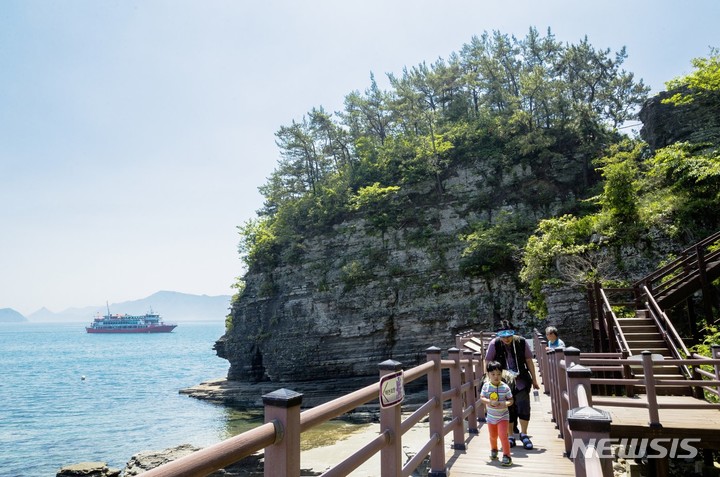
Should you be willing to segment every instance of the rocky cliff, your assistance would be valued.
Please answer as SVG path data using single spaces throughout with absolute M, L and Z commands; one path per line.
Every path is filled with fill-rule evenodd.
M 283 253 L 281 263 L 270 270 L 251 270 L 245 275 L 246 288 L 231 308 L 232 327 L 216 344 L 217 354 L 231 362 L 227 380 L 187 390 L 189 394 L 239 405 L 259 405 L 261 394 L 283 387 L 305 393 L 304 405 L 314 405 L 377 380 L 379 363 L 392 358 L 408 368 L 424 362 L 427 347 L 452 348 L 456 333 L 467 330 L 494 330 L 501 319 L 511 319 L 527 337 L 534 327 L 542 329 L 549 324 L 557 325 L 565 342 L 581 349 L 592 349 L 590 324 L 584 286 L 547 286 L 544 290 L 549 313 L 547 320 L 539 320 L 528 311 L 527 300 L 517 280 L 517 263 L 504 271 L 488 275 L 463 273 L 461 265 L 466 244 L 461 238 L 474 222 L 491 221 L 507 211 L 529 223 L 572 210 L 594 181 L 583 158 L 558 154 L 542 162 L 498 167 L 480 158 L 464 158 L 436 183 L 432 181 L 402 192 L 405 208 L 402 218 L 389 227 L 379 228 L 371 216 L 359 214 L 324 230 L 308 234 Z M 695 105 L 677 108 L 662 104 L 662 95 L 645 102 L 641 116 L 646 122 L 641 134 L 654 149 L 679 140 L 718 140 L 717 110 Z M 668 251 L 680 247 L 649 236 L 643 244 L 614 252 L 624 265 L 624 279 L 635 280 L 652 271 Z
M 682 105 L 664 104 L 663 101 L 673 96 L 677 92 L 661 92 L 644 103 L 639 115 L 640 119 L 643 123 L 640 133 L 642 139 L 646 141 L 652 149 L 658 149 L 676 142 L 686 141 L 694 143 L 720 143 L 720 117 L 718 99 L 718 95 L 701 96 L 689 104 Z
M 303 238 L 277 267 L 269 272 L 250 270 L 245 277 L 246 288 L 231 309 L 232 329 L 216 343 L 217 354 L 231 362 L 227 382 L 203 395 L 235 404 L 258 404 L 261 393 L 284 387 L 305 393 L 304 405 L 313 405 L 341 393 L 378 379 L 378 363 L 388 359 L 399 360 L 407 369 L 425 360 L 425 350 L 432 345 L 445 349 L 453 346 L 456 333 L 466 330 L 493 330 L 501 319 L 510 319 L 526 334 L 535 326 L 546 326 L 530 315 L 526 306 L 527 298 L 519 289 L 515 270 L 483 278 L 467 276 L 459 271 L 465 244 L 459 238 L 472 222 L 511 210 L 533 222 L 571 207 L 576 202 L 576 186 L 584 172 L 570 160 L 558 161 L 554 180 L 543 182 L 530 167 L 517 167 L 494 176 L 479 160 L 456 168 L 442 180 L 442 193 L 438 194 L 434 183 L 429 182 L 411 191 L 404 191 L 407 206 L 401 226 L 380 231 L 368 216 L 351 217 L 327 231 Z M 560 290 L 557 307 L 566 309 L 568 317 L 559 317 L 561 325 L 571 325 L 562 338 L 579 346 L 587 346 L 589 331 L 582 290 Z M 550 198 L 540 198 L 539 189 L 558 192 Z M 477 204 L 489 196 L 498 198 L 481 209 Z M 223 398 L 219 388 L 231 389 Z

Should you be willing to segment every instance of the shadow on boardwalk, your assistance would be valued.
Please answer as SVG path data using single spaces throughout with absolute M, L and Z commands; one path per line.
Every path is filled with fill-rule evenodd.
M 510 450 L 513 461 L 513 467 L 501 467 L 498 461 L 490 461 L 489 456 L 490 450 L 487 426 L 481 424 L 478 435 L 470 436 L 466 441 L 466 450 L 456 450 L 449 454 L 448 462 L 449 474 L 454 477 L 471 476 L 491 476 L 495 477 L 506 474 L 521 473 L 526 476 L 537 476 L 548 474 L 555 476 L 575 476 L 574 466 L 571 460 L 563 456 L 564 448 L 564 441 L 558 437 L 558 431 L 552 421 L 550 396 L 540 394 L 540 402 L 532 402 L 532 410 L 529 433 L 534 445 L 533 450 L 525 450 L 518 440 L 518 445 Z

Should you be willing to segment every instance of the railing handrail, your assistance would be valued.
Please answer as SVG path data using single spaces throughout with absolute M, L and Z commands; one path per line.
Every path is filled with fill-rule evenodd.
M 642 286 L 647 299 L 646 304 L 661 331 L 670 338 L 671 351 L 679 358 L 680 357 L 677 349 L 680 348 L 686 357 L 691 355 L 691 354 L 664 311 L 660 307 L 647 286 Z
M 630 350 L 629 344 L 627 342 L 623 333 L 620 331 L 619 335 L 617 330 L 621 330 L 620 324 L 614 311 L 613 311 L 607 296 L 602 288 L 599 289 L 601 299 L 603 304 L 603 308 L 606 308 L 605 312 L 609 313 L 611 317 L 613 326 L 612 328 L 615 333 L 615 338 L 618 342 L 619 347 L 621 352 L 629 352 Z
M 712 357 L 706 357 L 695 353 L 684 359 L 653 360 L 653 356 L 648 350 L 642 353 L 641 360 L 619 357 L 607 357 L 608 353 L 581 353 L 577 348 L 551 349 L 546 351 L 548 366 L 542 371 L 555 378 L 549 381 L 545 391 L 551 395 L 552 405 L 551 409 L 553 420 L 557 422 L 560 435 L 565 441 L 565 452 L 574 460 L 577 477 L 602 476 L 609 477 L 613 475 L 610 459 L 600 458 L 594 444 L 598 438 L 610 437 L 612 420 L 609 413 L 593 406 L 609 407 L 614 406 L 644 408 L 649 413 L 649 427 L 660 427 L 659 409 L 683 409 L 687 410 L 720 409 L 720 404 L 694 399 L 685 403 L 666 401 L 658 402 L 655 386 L 665 384 L 676 385 L 694 385 L 720 396 L 720 345 L 712 345 Z M 711 379 L 677 380 L 654 377 L 653 366 L 659 363 L 675 365 L 710 365 L 714 367 L 714 373 L 702 370 L 697 374 Z M 644 385 L 647 392 L 644 399 L 629 399 L 605 398 L 591 395 L 592 385 Z M 641 367 L 643 371 L 643 378 L 629 379 L 605 378 L 592 378 L 593 368 L 585 366 L 584 363 L 607 367 L 619 368 L 624 366 Z M 577 454 L 577 441 L 583 442 L 585 452 Z
M 431 455 L 431 463 L 438 462 L 432 454 L 436 449 L 442 458 L 442 465 L 445 465 L 443 440 L 446 433 L 453 432 L 453 448 L 464 448 L 465 428 L 471 433 L 477 433 L 477 420 L 476 411 L 482 404 L 479 397 L 484 356 L 474 360 L 470 354 L 454 347 L 447 351 L 452 359 L 439 359 L 439 349 L 432 348 L 428 350 L 428 361 L 402 372 L 404 383 L 428 376 L 428 400 L 403 421 L 400 417 L 400 406 L 395 406 L 398 428 L 392 431 L 384 427 L 377 437 L 350 456 L 335 465 L 323 475 L 340 477 L 347 475 L 372 456 L 392 445 L 397 446 L 400 438 L 425 416 L 431 415 L 429 438 L 416 455 L 396 472 L 388 474 L 383 461 L 383 475 L 408 477 L 427 456 Z M 224 468 L 262 449 L 269 449 L 287 439 L 290 433 L 297 433 L 293 440 L 299 441 L 302 432 L 346 413 L 379 397 L 380 382 L 376 382 L 348 394 L 298 413 L 297 429 L 286 429 L 278 420 L 273 420 L 243 433 L 145 472 L 148 477 L 200 477 Z M 443 401 L 447 399 L 452 400 L 452 420 L 448 423 L 443 423 Z M 450 370 L 451 388 L 442 391 L 442 370 Z M 265 476 L 278 476 L 278 472 L 266 465 Z M 430 391 L 431 387 L 436 390 L 433 396 Z M 437 424 L 433 432 L 433 418 Z M 434 419 L 432 413 L 441 413 Z M 381 409 L 381 425 L 384 418 Z M 467 426 L 462 422 L 467 419 Z M 266 404 L 266 420 L 268 415 Z
M 720 231 L 718 231 L 680 252 L 678 257 L 674 260 L 644 277 L 633 284 L 633 288 L 639 289 L 643 286 L 647 286 L 655 292 L 667 290 L 672 284 L 685 279 L 690 275 L 698 273 L 699 269 L 700 257 L 711 260 L 720 257 L 720 249 L 713 252 L 707 250 L 709 246 L 720 239 Z M 665 278 L 670 276 L 679 271 L 679 274 L 664 282 L 658 283 Z

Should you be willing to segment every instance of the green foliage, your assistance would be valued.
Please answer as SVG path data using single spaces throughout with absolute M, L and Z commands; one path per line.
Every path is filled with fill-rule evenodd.
M 401 187 L 395 186 L 382 187 L 379 183 L 375 183 L 369 186 L 361 188 L 350 200 L 350 207 L 355 211 L 362 211 L 373 225 L 384 233 L 390 225 L 397 223 L 397 214 L 401 211 L 398 193 Z
M 714 229 L 717 224 L 717 211 L 720 204 L 720 149 L 717 145 L 701 144 L 677 143 L 656 151 L 655 155 L 647 161 L 648 167 L 648 179 L 656 191 L 660 191 L 664 194 L 666 205 L 665 212 L 670 214 L 678 229 Z
M 720 344 L 720 328 L 715 325 L 706 325 L 702 331 L 704 337 L 703 342 L 690 347 L 689 351 L 690 351 L 709 358 L 713 358 L 712 350 L 712 346 Z M 705 391 L 705 398 L 711 402 L 720 402 L 718 395 L 707 391 Z M 700 368 L 708 372 L 713 373 L 716 371 L 712 365 L 701 365 Z
M 241 240 L 238 247 L 241 257 L 248 267 L 255 265 L 263 265 L 271 268 L 276 262 L 276 256 L 278 239 L 272 229 L 271 223 L 268 218 L 259 218 L 246 221 L 243 225 L 238 227 Z
M 678 105 L 689 104 L 698 99 L 710 97 L 715 97 L 717 100 L 717 94 L 720 93 L 720 51 L 716 48 L 711 48 L 709 57 L 705 58 L 696 58 L 691 61 L 696 70 L 687 75 L 666 82 L 667 91 L 677 91 L 673 96 L 664 100 L 663 102 Z
M 619 237 L 625 242 L 633 242 L 639 235 L 638 225 L 639 214 L 638 195 L 641 189 L 640 172 L 638 164 L 644 145 L 630 140 L 626 140 L 621 143 L 610 147 L 609 154 L 598 160 L 599 168 L 604 179 L 604 185 L 603 192 L 598 201 L 602 208 L 603 222 L 600 227 L 606 235 Z
M 471 276 L 487 276 L 502 271 L 509 271 L 513 269 L 515 263 L 514 259 L 517 255 L 528 234 L 527 228 L 517 216 L 510 213 L 501 213 L 493 223 L 479 222 L 474 225 L 472 232 L 459 238 L 467 244 L 463 251 L 459 269 L 463 274 Z
M 523 265 L 519 275 L 522 282 L 528 286 L 532 297 L 528 307 L 539 317 L 546 317 L 547 309 L 541 290 L 544 283 L 552 281 L 554 275 L 552 268 L 558 257 L 569 255 L 580 255 L 594 247 L 590 241 L 595 225 L 594 217 L 577 218 L 569 215 L 540 221 L 536 233 L 528 238 L 522 257 Z
M 591 162 L 605 145 L 617 141 L 612 129 L 632 117 L 649 89 L 621 68 L 626 56 L 624 49 L 612 56 L 609 50 L 596 50 L 585 38 L 577 45 L 559 43 L 549 29 L 544 36 L 531 27 L 523 40 L 496 31 L 476 37 L 447 59 L 404 68 L 399 75 L 388 74 L 390 89 L 381 90 L 372 74 L 367 90 L 352 92 L 345 97 L 344 111 L 332 114 L 315 107 L 301 119 L 281 128 L 275 133 L 281 158 L 275 170 L 260 190 L 265 199 L 260 218 L 239 227 L 241 235 L 240 253 L 248 266 L 271 267 L 304 254 L 303 240 L 311 234 L 322 233 L 351 214 L 362 213 L 380 233 L 414 220 L 417 226 L 421 219 L 405 215 L 409 199 L 394 187 L 409 191 L 421 182 L 434 181 L 437 200 L 442 199 L 444 180 L 457 164 L 473 162 L 484 175 L 489 192 L 472 206 L 490 214 L 496 206 L 502 177 L 510 171 L 528 167 L 539 178 L 536 189 L 518 190 L 514 202 L 528 199 L 522 193 L 531 195 L 539 209 L 551 205 L 560 187 L 549 171 L 569 160 L 579 162 L 583 176 L 570 181 L 575 197 L 584 195 L 593 182 Z M 517 224 L 502 218 L 490 224 L 480 224 L 468 234 L 464 270 L 471 274 L 488 274 L 494 269 L 510 269 L 525 237 L 535 225 Z
M 372 277 L 364 265 L 359 260 L 352 260 L 341 267 L 341 279 L 345 286 L 345 289 L 348 290 L 366 281 Z

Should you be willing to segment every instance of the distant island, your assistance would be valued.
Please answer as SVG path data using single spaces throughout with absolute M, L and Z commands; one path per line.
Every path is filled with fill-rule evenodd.
M 190 321 L 224 321 L 229 312 L 231 295 L 210 296 L 206 295 L 196 295 L 170 291 L 159 291 L 145 298 L 129 301 L 89 306 L 78 308 L 70 308 L 60 312 L 55 312 L 42 308 L 26 317 L 11 308 L 0 309 L 0 322 L 89 322 L 96 313 L 106 314 L 108 305 L 112 313 L 131 314 L 142 314 L 152 310 L 158 313 L 166 320 L 175 322 Z
M 18 312 L 10 308 L 2 308 L 0 311 L 0 322 L 25 322 L 29 320 Z

